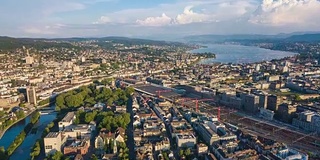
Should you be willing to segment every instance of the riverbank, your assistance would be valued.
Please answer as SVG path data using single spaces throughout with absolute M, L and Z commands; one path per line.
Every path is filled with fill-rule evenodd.
M 35 112 L 37 113 L 33 114 L 30 121 L 24 128 L 20 133 L 19 135 L 15 137 L 14 141 L 12 142 L 11 143 L 7 149 L 6 148 L 6 153 L 9 158 L 15 150 L 22 144 L 27 136 L 34 126 L 39 120 L 40 116 L 39 112 Z
M 36 105 L 36 109 L 32 110 L 31 112 L 26 114 L 24 117 L 19 119 L 15 121 L 2 131 L 0 133 L 0 139 L 1 139 L 8 129 L 9 129 L 16 124 L 23 120 L 27 117 L 33 113 L 37 110 L 43 108 L 48 107 L 52 104 L 48 103 L 43 105 L 37 106 Z
M 40 117 L 39 122 L 35 124 L 34 128 L 36 128 L 36 131 L 34 132 L 30 132 L 26 137 L 24 141 L 13 153 L 10 157 L 11 160 L 15 160 L 20 158 L 21 157 L 30 157 L 30 154 L 34 145 L 39 139 L 42 140 L 44 136 L 43 137 L 43 132 L 45 132 L 47 125 L 54 122 L 57 117 L 55 112 L 50 114 L 40 115 Z M 45 159 L 45 155 L 40 158 L 38 158 L 42 160 Z M 44 149 L 44 145 L 43 147 L 41 142 L 41 149 Z M 56 124 L 58 123 L 53 123 Z
M 23 120 L 36 111 L 36 110 L 37 109 L 33 110 L 25 115 L 24 117 L 19 119 L 15 121 L 2 131 L 0 133 L 0 139 L 1 139 L 8 129 L 9 129 L 16 124 Z

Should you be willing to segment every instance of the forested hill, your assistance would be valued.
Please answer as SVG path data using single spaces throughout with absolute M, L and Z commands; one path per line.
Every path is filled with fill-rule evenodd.
M 70 47 L 72 46 L 70 43 L 62 42 L 59 43 L 51 41 L 48 41 L 44 39 L 40 39 L 24 38 L 20 38 L 4 37 L 0 37 L 0 50 L 5 51 L 13 50 L 17 48 L 22 48 L 20 47 L 24 46 L 28 48 L 32 48 L 31 47 L 39 49 L 54 47 Z
M 285 39 L 286 41 L 301 42 L 320 42 L 320 34 L 305 34 L 301 35 L 294 35 L 290 37 Z
M 138 45 L 148 45 L 169 46 L 184 46 L 184 44 L 183 43 L 173 42 L 161 41 L 142 39 L 133 38 L 121 37 L 113 37 L 91 38 L 58 38 L 54 39 L 32 38 L 20 38 L 4 37 L 0 37 L 0 50 L 4 51 L 9 50 L 13 50 L 20 47 L 24 46 L 28 48 L 32 47 L 34 48 L 41 49 L 53 47 L 66 47 L 66 48 L 70 47 L 74 47 L 74 42 L 91 41 L 96 41 L 92 43 L 94 43 L 100 46 L 106 44 L 104 43 L 109 42 L 111 44 L 115 44 L 117 43 L 125 45 L 123 46 Z

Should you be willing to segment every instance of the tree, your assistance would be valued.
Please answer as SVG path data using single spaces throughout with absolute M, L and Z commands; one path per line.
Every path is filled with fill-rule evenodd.
M 89 97 L 84 100 L 86 104 L 93 105 L 96 103 L 95 99 L 93 97 Z
M 101 82 L 101 84 L 106 85 L 111 85 L 111 84 L 113 80 L 112 78 L 106 78 L 108 79 L 103 79 Z
M 92 160 L 98 160 L 97 156 L 94 154 L 92 154 L 91 159 Z
M 64 160 L 64 156 L 62 152 L 58 151 L 57 150 L 54 154 L 49 156 L 48 158 L 51 160 Z
M 128 95 L 132 95 L 134 92 L 135 91 L 133 87 L 127 87 L 125 90 L 126 94 Z
M 40 148 L 40 144 L 39 141 L 37 141 L 31 150 L 30 156 L 33 158 L 31 159 L 33 159 L 39 155 L 41 150 Z
M 4 111 L 0 111 L 0 117 L 2 117 L 6 114 L 5 113 Z
M 162 152 L 162 155 L 165 160 L 169 160 L 169 157 L 167 152 Z
M 129 149 L 127 148 L 120 148 L 119 154 L 119 158 L 122 160 L 129 160 L 129 154 L 128 153 Z
M 185 156 L 187 156 L 187 157 L 191 155 L 191 151 L 189 147 L 188 149 L 185 150 Z
M 294 95 L 294 100 L 297 101 L 301 101 L 303 99 L 297 94 Z
M 85 122 L 88 123 L 89 123 L 94 120 L 97 114 L 97 112 L 95 111 L 87 113 L 86 112 L 85 118 Z
M 20 103 L 19 106 L 20 107 L 24 108 L 26 105 L 24 103 Z
M 38 103 L 40 106 L 47 104 L 51 103 L 50 102 L 50 99 L 48 97 L 47 99 L 43 100 Z
M 56 99 L 56 110 L 58 110 L 62 109 L 66 107 L 65 105 L 65 101 L 64 98 L 65 100 L 64 94 L 61 94 L 57 96 Z
M 0 157 L 4 159 L 7 159 L 8 158 L 6 154 L 5 149 L 2 145 L 0 148 Z
M 112 106 L 114 101 L 113 98 L 110 98 L 107 100 L 107 104 L 108 106 Z
M 24 111 L 22 110 L 20 110 L 15 113 L 18 119 L 20 119 L 24 117 L 25 115 Z
M 40 114 L 41 113 L 37 112 L 33 115 L 32 116 L 30 122 L 30 123 L 34 124 L 38 121 L 40 117 Z
M 184 151 L 181 149 L 180 148 L 179 155 L 181 158 L 184 154 Z
M 83 104 L 83 97 L 79 94 L 75 95 L 70 95 L 66 97 L 65 98 L 65 102 L 67 107 L 70 108 L 74 107 L 78 107 Z

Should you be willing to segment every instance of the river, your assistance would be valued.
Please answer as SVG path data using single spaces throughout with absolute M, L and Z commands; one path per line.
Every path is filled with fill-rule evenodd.
M 22 144 L 17 148 L 11 156 L 10 159 L 13 160 L 25 160 L 29 159 L 30 155 L 30 150 L 38 139 L 41 138 L 42 133 L 47 125 L 51 122 L 56 118 L 56 114 L 54 111 L 53 113 L 41 115 L 39 120 L 35 125 L 36 128 L 37 126 L 37 131 L 35 134 L 29 133 Z M 15 138 L 24 128 L 30 121 L 32 114 L 25 119 L 14 125 L 9 129 L 8 129 L 0 140 L 0 146 L 4 146 L 6 150 L 11 143 L 12 143 Z M 54 108 L 54 105 L 49 107 Z
M 269 61 L 273 59 L 280 59 L 286 57 L 295 55 L 297 53 L 290 52 L 278 51 L 260 48 L 252 46 L 231 45 L 227 44 L 204 44 L 202 44 L 208 48 L 204 48 L 196 49 L 189 52 L 194 53 L 200 53 L 209 52 L 214 53 L 216 54 L 216 58 L 205 59 L 200 62 L 200 63 L 204 64 L 215 63 L 213 62 L 230 63 L 250 63 L 264 61 Z

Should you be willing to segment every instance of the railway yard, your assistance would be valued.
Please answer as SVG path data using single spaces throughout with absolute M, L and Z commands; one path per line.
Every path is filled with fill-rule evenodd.
M 245 114 L 240 111 L 222 106 L 220 106 L 220 120 L 223 122 L 227 122 L 234 125 L 238 126 L 243 132 L 248 133 L 262 137 L 268 139 L 274 140 L 279 142 L 306 152 L 312 152 L 320 154 L 320 137 L 313 133 L 308 133 L 304 132 L 299 129 L 292 126 L 288 124 L 282 124 L 278 122 L 274 121 L 270 121 L 264 120 L 260 118 Z M 168 90 L 164 87 L 155 86 L 149 85 L 136 85 L 135 88 L 151 96 L 157 96 L 163 98 L 179 105 L 183 102 L 183 106 L 191 109 L 195 111 L 196 109 L 196 103 L 193 97 L 183 97 L 179 94 L 174 92 L 158 92 Z M 199 102 L 199 111 L 202 113 L 214 115 L 218 115 L 218 108 L 214 100 L 203 102 Z M 180 99 L 187 99 L 182 101 L 176 101 Z

